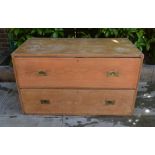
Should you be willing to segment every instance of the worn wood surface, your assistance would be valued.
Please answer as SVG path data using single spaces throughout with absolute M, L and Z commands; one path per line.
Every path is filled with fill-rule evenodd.
M 41 56 L 62 57 L 141 57 L 142 53 L 136 48 L 134 44 L 133 44 L 126 38 L 96 38 L 92 39 L 84 38 L 75 39 L 71 38 L 62 38 L 56 39 L 50 38 L 33 38 L 28 40 L 19 47 L 12 55 L 15 56 L 23 56 L 21 57 L 28 56 Z
M 13 62 L 22 108 L 25 113 L 36 114 L 67 114 L 78 115 L 82 114 L 95 115 L 127 115 L 131 114 L 134 108 L 137 87 L 143 58 L 143 54 L 127 39 L 114 39 L 111 38 L 107 39 L 31 39 L 27 41 L 12 54 Z M 110 103 L 117 102 L 112 106 L 104 106 L 100 104 L 100 99 L 104 100 L 110 96 L 113 98 L 106 103 Z M 46 105 L 38 104 L 38 98 L 42 104 L 42 100 Z M 46 104 L 54 100 L 53 104 Z M 100 87 L 100 91 L 96 89 Z M 59 90 L 52 88 L 59 88 Z M 47 99 L 49 95 L 51 98 Z M 124 103 L 126 99 L 126 105 Z
M 15 58 L 15 62 L 17 77 L 19 84 L 19 88 L 51 88 L 55 87 L 64 88 L 108 88 L 117 89 L 122 88 L 131 89 L 135 89 L 137 84 L 139 73 L 141 62 L 140 58 L 101 58 Z M 108 76 L 109 72 L 113 72 L 113 71 L 119 74 L 116 76 Z M 46 75 L 38 74 L 41 70 L 46 73 Z
M 30 114 L 43 114 L 72 115 L 131 115 L 133 111 L 132 106 L 134 98 L 134 95 L 135 91 L 133 90 L 125 90 L 127 91 L 121 90 L 88 90 L 68 89 L 21 89 L 22 100 L 24 105 L 24 112 Z M 43 104 L 42 102 L 43 100 L 47 101 Z

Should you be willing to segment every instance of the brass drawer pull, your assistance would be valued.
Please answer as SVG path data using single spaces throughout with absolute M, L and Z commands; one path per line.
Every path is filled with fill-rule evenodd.
M 115 104 L 115 100 L 105 100 L 105 105 L 108 105 L 106 106 L 110 105 L 114 105 Z
M 117 71 L 108 71 L 107 73 L 107 77 L 118 77 L 119 76 L 119 72 Z
M 50 104 L 50 101 L 46 99 L 43 99 L 39 101 L 41 102 L 39 103 L 44 104 Z
M 47 72 L 40 70 L 42 71 L 38 71 L 37 74 L 40 76 L 47 76 Z

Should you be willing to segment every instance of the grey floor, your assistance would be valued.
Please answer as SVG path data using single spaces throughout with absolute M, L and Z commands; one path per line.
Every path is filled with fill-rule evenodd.
M 142 71 L 141 78 L 139 84 L 138 93 L 137 97 L 135 110 L 133 116 L 129 117 L 125 117 L 103 116 L 99 116 L 93 117 L 89 116 L 85 117 L 79 116 L 47 116 L 27 115 L 23 115 L 21 112 L 19 104 L 18 93 L 16 88 L 16 84 L 13 82 L 8 83 L 4 82 L 5 83 L 0 83 L 0 126 L 3 127 L 26 127 L 30 126 L 35 127 L 86 127 L 110 127 L 114 126 L 118 127 L 122 127 L 126 126 L 131 127 L 129 126 L 134 127 L 139 126 L 137 127 L 150 126 L 155 126 L 155 66 L 148 65 L 144 65 Z

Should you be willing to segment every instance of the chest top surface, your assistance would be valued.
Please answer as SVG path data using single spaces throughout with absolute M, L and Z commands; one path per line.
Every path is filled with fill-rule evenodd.
M 142 55 L 141 51 L 138 50 L 132 42 L 131 42 L 126 38 L 93 38 L 95 39 L 89 38 L 75 38 L 77 39 L 71 38 L 55 38 L 57 39 L 51 38 L 31 38 L 26 41 L 12 53 L 13 56 L 22 57 L 36 56 L 41 57 L 39 56 L 60 57 L 141 57 Z

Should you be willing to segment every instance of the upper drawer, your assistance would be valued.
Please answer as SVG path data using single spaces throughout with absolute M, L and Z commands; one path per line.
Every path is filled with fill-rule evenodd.
M 22 88 L 59 88 L 57 87 L 66 88 L 118 88 L 136 88 L 137 83 L 139 75 L 139 71 L 141 63 L 141 58 L 45 58 L 47 57 L 39 58 L 21 58 L 17 57 L 14 61 L 16 69 L 16 75 L 19 83 L 19 87 Z

